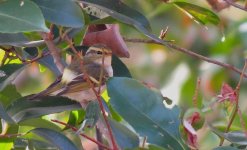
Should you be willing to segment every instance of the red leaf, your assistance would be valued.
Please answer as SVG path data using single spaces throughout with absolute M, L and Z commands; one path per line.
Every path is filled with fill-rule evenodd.
M 225 102 L 223 101 L 228 100 L 233 103 L 236 101 L 237 96 L 236 92 L 232 89 L 233 88 L 228 85 L 229 84 L 224 83 L 222 86 L 220 95 L 217 96 L 219 102 Z
M 192 126 L 190 122 L 186 120 L 185 121 L 184 119 L 183 124 L 187 137 L 187 143 L 190 147 L 194 149 L 198 149 L 197 138 L 197 134 L 195 130 Z

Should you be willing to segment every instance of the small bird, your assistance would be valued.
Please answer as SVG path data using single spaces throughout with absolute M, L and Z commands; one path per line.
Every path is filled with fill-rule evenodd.
M 54 82 L 45 90 L 33 96 L 38 97 L 48 95 L 58 96 L 62 96 L 67 97 L 78 102 L 85 108 L 88 102 L 96 99 L 97 97 L 95 93 L 92 89 L 92 84 L 91 86 L 90 81 L 94 86 L 96 91 L 98 92 L 100 87 L 100 94 L 105 88 L 105 83 L 108 78 L 113 76 L 113 72 L 111 64 L 112 55 L 112 51 L 107 46 L 100 44 L 90 46 L 84 57 L 75 57 L 72 61 L 70 65 L 64 69 L 62 77 Z

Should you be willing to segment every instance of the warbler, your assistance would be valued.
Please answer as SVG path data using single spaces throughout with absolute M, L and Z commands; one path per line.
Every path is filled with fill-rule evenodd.
M 101 44 L 90 46 L 86 53 L 84 57 L 75 57 L 72 61 L 70 65 L 64 69 L 63 74 L 61 78 L 54 82 L 45 90 L 35 95 L 37 97 L 46 95 L 61 96 L 67 97 L 78 102 L 80 102 L 83 107 L 91 100 L 96 100 L 97 97 L 95 91 L 98 92 L 100 88 L 99 95 L 105 88 L 105 83 L 108 78 L 113 76 L 113 70 L 111 65 L 112 53 L 111 49 Z M 96 89 L 94 92 L 92 88 Z

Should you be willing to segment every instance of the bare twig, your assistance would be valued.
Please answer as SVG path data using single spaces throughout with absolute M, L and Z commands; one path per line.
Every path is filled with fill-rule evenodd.
M 167 45 L 168 47 L 177 51 L 179 51 L 186 54 L 187 55 L 192 56 L 192 57 L 200 59 L 210 63 L 215 64 L 217 65 L 228 69 L 239 74 L 243 73 L 241 72 L 243 71 L 237 68 L 232 65 L 215 60 L 201 55 L 189 50 L 185 48 L 180 47 L 171 43 L 167 43 L 166 47 Z M 155 44 L 164 45 L 161 43 L 153 40 L 141 39 L 136 39 L 124 38 L 124 39 L 126 42 L 141 43 Z M 247 78 L 247 74 L 244 73 L 243 75 L 246 79 Z
M 193 98 L 193 103 L 194 107 L 196 107 L 197 109 L 198 105 L 198 92 L 200 87 L 201 79 L 199 78 L 198 77 L 195 91 Z
M 113 146 L 113 149 L 116 150 L 118 149 L 117 146 L 116 142 L 114 137 L 109 123 L 107 117 L 106 112 L 104 108 L 103 103 L 102 103 L 100 95 L 99 95 L 94 86 L 94 85 L 90 79 L 87 73 L 84 73 L 87 81 L 89 84 L 94 93 L 97 98 L 98 103 L 100 107 L 101 111 L 103 115 L 104 120 L 109 133 L 110 138 Z M 83 63 L 83 61 L 80 62 Z M 83 65 L 82 63 L 81 65 Z
M 103 115 L 104 120 L 108 130 L 109 134 L 113 147 L 114 150 L 118 150 L 116 142 L 111 129 L 109 122 L 108 122 L 105 110 L 99 94 L 96 90 L 94 85 L 90 79 L 90 78 L 86 71 L 84 69 L 83 72 L 87 81 L 89 84 L 94 93 L 97 98 L 98 103 L 100 107 L 101 111 Z M 77 55 L 75 56 L 81 58 L 81 56 L 77 52 L 74 46 L 73 47 L 73 42 L 66 36 L 65 35 L 65 39 L 68 43 L 73 52 Z M 83 60 L 82 58 L 81 65 L 80 63 L 82 70 L 83 68 Z M 103 60 L 102 60 L 103 62 L 105 61 Z M 101 86 L 100 84 L 99 86 Z
M 84 137 L 89 140 L 95 143 L 99 146 L 108 150 L 110 150 L 112 149 L 108 147 L 103 144 L 88 136 L 82 133 L 78 134 L 81 135 L 83 137 Z M 66 123 L 62 122 L 58 120 L 53 120 L 53 119 L 50 121 L 57 123 L 58 123 L 70 128 L 71 129 L 76 132 L 79 130 L 75 127 Z
M 52 57 L 53 55 L 54 62 L 58 68 L 61 73 L 62 73 L 64 69 L 64 65 L 62 63 L 61 57 L 59 52 L 60 52 L 59 48 L 55 45 L 51 36 L 48 35 L 51 33 L 46 34 L 48 33 L 41 32 L 40 34 L 44 40 L 48 48 L 51 53 Z
M 225 130 L 226 133 L 229 131 L 232 124 L 234 120 L 239 109 L 239 94 L 240 88 L 244 75 L 245 72 L 247 68 L 247 59 L 245 59 L 245 63 L 243 69 L 238 83 L 235 89 L 236 95 L 236 101 L 235 101 L 236 103 L 232 113 L 232 115 L 226 129 Z M 219 146 L 223 146 L 222 145 L 224 141 L 224 138 L 221 138 Z
M 230 0 L 224 0 L 225 2 L 232 6 L 242 10 L 247 11 L 247 8 L 244 6 L 240 6 L 242 5 L 237 4 L 234 2 Z
M 9 134 L 1 135 L 0 133 L 0 139 L 3 138 L 8 138 L 21 136 L 25 135 L 21 133 L 17 133 L 15 134 Z
M 207 0 L 207 1 L 215 11 L 220 11 L 231 6 L 231 5 L 224 1 L 214 0 Z M 237 0 L 233 0 L 233 2 L 239 1 Z

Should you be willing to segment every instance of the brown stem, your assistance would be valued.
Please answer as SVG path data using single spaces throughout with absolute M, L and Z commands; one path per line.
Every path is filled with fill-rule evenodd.
M 192 56 L 192 57 L 200 59 L 210 63 L 215 64 L 222 67 L 226 68 L 235 72 L 239 74 L 243 73 L 241 72 L 243 71 L 237 68 L 232 65 L 215 60 L 201 55 L 189 50 L 178 46 L 171 43 L 167 43 L 167 45 L 168 47 L 177 51 L 179 51 L 186 54 L 187 55 Z M 123 39 L 127 42 L 139 43 L 143 43 L 154 44 L 163 45 L 163 44 L 153 40 L 139 39 L 133 39 L 125 38 Z M 247 74 L 244 73 L 243 75 L 246 79 L 247 78 Z
M 245 63 L 243 69 L 238 83 L 235 89 L 236 95 L 236 103 L 234 109 L 232 113 L 232 115 L 226 129 L 225 128 L 225 133 L 227 133 L 229 131 L 232 124 L 234 120 L 239 109 L 239 96 L 240 86 L 242 82 L 244 75 L 245 72 L 247 68 L 247 59 L 245 59 Z M 222 145 L 224 141 L 224 138 L 221 138 L 219 146 L 223 146 Z
M 18 133 L 16 134 L 10 134 L 0 135 L 0 138 L 7 138 L 16 137 L 24 135 L 25 134 Z
M 225 2 L 232 6 L 242 10 L 247 11 L 247 8 L 244 6 L 240 6 L 242 5 L 237 4 L 234 2 L 230 0 L 224 0 Z
M 41 37 L 43 38 L 52 56 L 53 56 L 54 62 L 58 68 L 61 73 L 63 73 L 64 68 L 64 64 L 63 66 L 61 58 L 59 51 L 60 53 L 60 49 L 57 47 L 56 46 L 53 41 L 53 40 L 50 35 L 50 33 L 40 32 Z
M 195 91 L 193 98 L 193 104 L 196 109 L 198 106 L 198 93 L 200 86 L 201 80 L 199 77 L 197 80 L 197 83 Z
M 83 70 L 83 72 L 87 81 L 89 84 L 94 93 L 97 98 L 98 103 L 102 112 L 104 120 L 106 124 L 109 134 L 113 147 L 114 150 L 118 150 L 116 142 L 114 137 L 109 123 L 107 119 L 106 113 L 102 103 L 101 98 L 99 94 L 96 90 L 93 83 L 92 82 L 89 77 L 89 76 L 86 71 Z M 73 45 L 72 41 L 66 36 L 65 38 L 73 52 L 77 55 L 75 56 L 81 58 L 81 56 L 77 52 L 74 46 Z M 83 58 L 80 65 L 83 66 Z M 82 66 L 81 68 L 83 68 Z M 101 86 L 100 84 L 99 86 Z
M 78 134 L 81 135 L 83 137 L 84 137 L 89 140 L 95 143 L 99 146 L 108 150 L 110 150 L 112 149 L 108 147 L 103 144 L 88 136 L 82 133 Z M 75 127 L 66 123 L 62 122 L 61 121 L 52 119 L 51 121 L 57 123 L 58 123 L 70 128 L 71 129 L 76 132 L 79 130 Z
M 118 150 L 118 148 L 114 137 L 109 123 L 107 117 L 103 104 L 101 100 L 101 98 L 95 88 L 94 85 L 87 74 L 85 72 L 85 76 L 87 80 L 87 81 L 90 85 L 90 86 L 97 98 L 97 100 L 99 104 L 101 111 L 103 115 L 104 120 L 108 130 L 109 134 L 113 147 L 114 150 Z
M 101 133 L 97 126 L 96 127 L 96 137 L 98 142 L 103 143 L 103 138 Z M 99 146 L 98 149 L 99 150 L 103 150 L 103 148 Z

